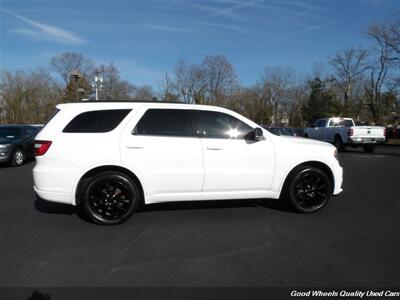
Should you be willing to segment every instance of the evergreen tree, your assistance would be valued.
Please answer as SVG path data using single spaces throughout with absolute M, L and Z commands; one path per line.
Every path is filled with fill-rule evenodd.
M 81 99 L 88 99 L 90 96 L 91 90 L 92 88 L 88 80 L 85 76 L 75 77 L 71 76 L 69 81 L 64 91 L 63 96 L 63 102 L 79 102 L 83 100 Z

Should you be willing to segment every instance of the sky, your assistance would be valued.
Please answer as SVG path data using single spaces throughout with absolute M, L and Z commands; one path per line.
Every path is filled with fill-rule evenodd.
M 13 70 L 34 68 L 38 66 L 47 66 L 50 58 L 57 54 L 68 51 L 79 52 L 92 59 L 98 64 L 114 63 L 120 71 L 122 78 L 134 84 L 156 86 L 165 72 L 171 72 L 175 63 L 181 59 L 191 63 L 200 63 L 205 55 L 224 54 L 233 65 L 242 85 L 252 85 L 257 81 L 263 68 L 270 66 L 288 66 L 299 72 L 309 72 L 315 63 L 324 62 L 338 51 L 351 47 L 371 45 L 366 33 L 369 24 L 390 20 L 400 13 L 400 0 L 123 0 L 64 0 L 0 0 L 0 68 Z

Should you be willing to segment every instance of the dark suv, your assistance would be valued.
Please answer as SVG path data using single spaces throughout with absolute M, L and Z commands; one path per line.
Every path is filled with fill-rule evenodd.
M 24 164 L 27 160 L 34 158 L 34 139 L 36 135 L 40 130 L 42 126 L 24 125 L 0 125 L 0 163 L 10 163 L 14 166 L 20 166 Z

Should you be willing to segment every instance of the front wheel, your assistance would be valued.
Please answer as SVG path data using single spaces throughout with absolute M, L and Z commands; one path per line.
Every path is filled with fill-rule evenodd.
M 368 145 L 363 145 L 363 150 L 367 153 L 371 153 L 375 152 L 375 145 L 371 144 L 366 144 Z
M 138 208 L 140 201 L 140 194 L 136 183 L 123 173 L 115 172 L 105 172 L 95 176 L 95 177 L 90 180 L 84 189 L 83 194 L 83 199 L 82 208 L 91 221 L 103 225 L 113 225 L 125 222 Z
M 309 166 L 301 166 L 294 171 L 289 179 L 289 181 L 286 185 L 285 196 L 293 208 L 297 211 L 303 213 L 313 213 L 323 208 L 329 201 L 332 195 L 333 188 L 331 180 L 325 172 L 317 167 Z

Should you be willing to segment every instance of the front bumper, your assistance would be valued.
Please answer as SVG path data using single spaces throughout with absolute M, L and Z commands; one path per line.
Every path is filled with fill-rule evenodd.
M 366 137 L 368 138 L 360 137 L 349 137 L 348 143 L 353 144 L 379 144 L 387 142 L 385 138 L 380 138 Z
M 11 155 L 10 151 L 5 150 L 1 150 L 0 153 L 0 162 L 9 162 L 11 159 Z
M 338 164 L 334 169 L 333 171 L 334 175 L 334 188 L 333 195 L 336 195 L 342 192 L 343 191 L 342 187 L 343 179 L 343 168 Z

